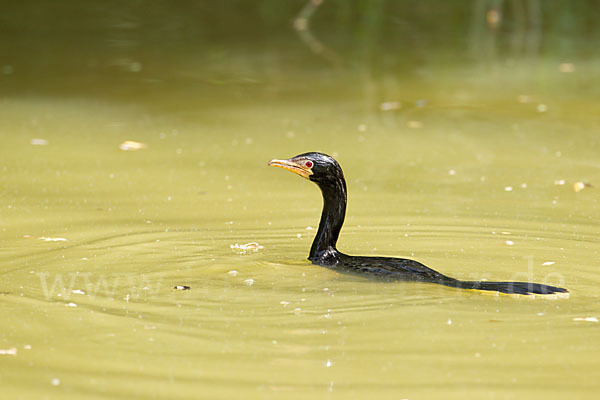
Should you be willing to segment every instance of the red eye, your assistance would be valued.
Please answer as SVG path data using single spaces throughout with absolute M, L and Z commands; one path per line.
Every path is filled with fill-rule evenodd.
M 307 166 L 305 167 L 311 168 L 313 165 L 314 164 L 310 161 L 306 161 L 305 165 Z

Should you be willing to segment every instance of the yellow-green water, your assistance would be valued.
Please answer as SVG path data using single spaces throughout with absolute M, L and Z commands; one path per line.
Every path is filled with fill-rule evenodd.
M 593 63 L 580 63 L 574 73 L 560 73 L 554 60 L 488 68 L 468 65 L 431 67 L 416 78 L 391 73 L 373 77 L 350 69 L 332 71 L 290 63 L 267 54 L 220 50 L 160 69 L 158 75 L 132 70 L 132 79 L 116 73 L 95 78 L 61 75 L 19 77 L 19 68 L 4 77 L 0 109 L 1 156 L 0 161 L 0 384 L 5 398 L 403 398 L 593 398 L 600 388 L 600 345 L 598 195 L 600 176 L 597 101 L 589 86 L 597 80 Z M 374 282 L 311 265 L 306 259 L 320 212 L 321 196 L 315 185 L 266 164 L 270 158 L 286 158 L 305 151 L 324 151 L 337 157 L 345 171 L 349 193 L 348 215 L 338 247 L 350 254 L 412 257 L 454 278 L 548 282 L 569 288 L 571 298 L 555 300 L 490 296 L 427 284 Z M 129 139 L 148 145 L 139 151 L 121 151 L 118 146 Z M 230 245 L 258 242 L 264 248 L 240 253 Z M 572 186 L 579 181 L 593 185 L 576 193 Z M 46 139 L 47 145 L 32 145 L 32 139 Z M 384 102 L 398 109 L 381 111 Z

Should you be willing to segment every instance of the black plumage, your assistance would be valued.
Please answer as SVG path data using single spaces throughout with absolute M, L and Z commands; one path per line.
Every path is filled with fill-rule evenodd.
M 341 271 L 378 277 L 388 280 L 415 281 L 434 283 L 456 288 L 467 289 L 473 289 L 511 294 L 542 294 L 569 293 L 566 289 L 537 283 L 521 282 L 461 281 L 442 274 L 414 260 L 401 258 L 361 256 L 350 256 L 339 251 L 336 247 L 337 240 L 344 221 L 347 201 L 347 193 L 346 184 L 341 167 L 335 159 L 323 153 L 310 152 L 299 155 L 287 160 L 270 160 L 269 165 L 284 168 L 316 183 L 322 191 L 324 203 L 319 227 L 311 247 L 308 259 L 314 264 L 327 267 Z

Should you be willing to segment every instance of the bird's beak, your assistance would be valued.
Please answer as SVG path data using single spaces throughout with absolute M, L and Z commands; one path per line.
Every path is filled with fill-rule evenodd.
M 299 175 L 309 180 L 309 176 L 313 174 L 312 170 L 304 165 L 291 160 L 286 160 L 274 159 L 269 161 L 268 165 L 283 168 L 294 173 Z

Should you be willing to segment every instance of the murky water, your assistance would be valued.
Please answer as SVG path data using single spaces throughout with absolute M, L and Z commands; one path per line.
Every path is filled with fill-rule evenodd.
M 406 76 L 390 68 L 375 75 L 357 67 L 330 67 L 306 56 L 303 44 L 238 47 L 228 44 L 206 45 L 201 49 L 145 46 L 138 36 L 131 38 L 136 50 L 128 52 L 122 24 L 109 30 L 121 46 L 109 54 L 87 49 L 98 58 L 84 69 L 78 54 L 70 50 L 57 65 L 28 64 L 14 48 L 4 68 L 0 104 L 0 211 L 0 380 L 5 398 L 443 398 L 592 397 L 598 392 L 600 348 L 598 193 L 600 182 L 596 64 L 590 60 L 575 63 L 576 70 L 566 72 L 557 59 L 476 65 L 425 63 Z M 463 279 L 526 280 L 556 284 L 570 289 L 570 299 L 496 297 L 426 284 L 374 282 L 311 265 L 306 259 L 319 217 L 322 199 L 316 186 L 291 174 L 266 166 L 268 159 L 289 157 L 308 150 L 334 154 L 345 170 L 349 193 L 348 215 L 338 248 L 350 254 L 412 257 L 448 275 Z M 118 147 L 128 139 L 147 145 L 136 151 L 123 151 Z M 55 48 L 60 38 L 50 36 L 33 49 Z M 264 248 L 244 251 L 232 246 L 257 242 Z

